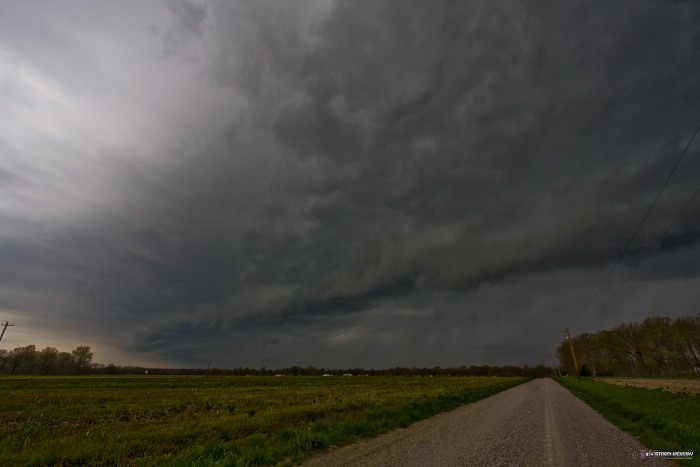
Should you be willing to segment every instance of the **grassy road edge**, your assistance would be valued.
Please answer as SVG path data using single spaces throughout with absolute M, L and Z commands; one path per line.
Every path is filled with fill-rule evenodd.
M 675 461 L 684 466 L 700 466 L 700 426 L 696 423 L 700 418 L 700 396 L 681 393 L 671 393 L 659 390 L 653 390 L 615 385 L 584 378 L 580 381 L 569 377 L 555 378 L 559 384 L 599 413 L 606 419 L 624 431 L 634 436 L 644 445 L 655 451 L 691 451 L 695 453 L 692 459 Z

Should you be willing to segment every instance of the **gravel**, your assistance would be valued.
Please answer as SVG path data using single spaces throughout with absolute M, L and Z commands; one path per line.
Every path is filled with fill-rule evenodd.
M 397 430 L 382 436 L 318 455 L 301 465 L 330 467 L 413 466 L 514 466 L 518 465 L 549 466 L 653 466 L 674 464 L 657 459 L 640 460 L 640 450 L 647 449 L 635 438 L 619 429 L 551 379 L 537 379 L 480 401 Z

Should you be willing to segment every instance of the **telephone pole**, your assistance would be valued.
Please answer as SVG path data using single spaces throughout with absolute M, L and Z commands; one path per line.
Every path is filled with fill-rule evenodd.
M 579 381 L 581 376 L 574 349 L 568 327 L 567 325 L 566 332 L 566 338 L 569 343 L 576 371 L 577 377 Z
M 0 335 L 0 341 L 2 340 L 2 336 L 3 337 L 8 326 L 14 326 L 14 324 L 9 324 L 9 321 L 5 321 L 7 322 L 3 324 L 0 324 L 3 328 L 2 332 Z

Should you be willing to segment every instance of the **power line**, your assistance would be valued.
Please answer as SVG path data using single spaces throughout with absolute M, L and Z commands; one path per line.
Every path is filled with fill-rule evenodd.
M 686 145 L 680 156 L 666 178 L 655 198 L 649 207 L 622 251 L 618 258 L 592 296 L 583 310 L 582 315 L 586 314 L 592 303 L 609 279 L 614 271 L 617 267 L 624 256 L 657 202 L 688 150 L 700 129 L 699 124 L 692 136 Z M 613 298 L 611 296 L 596 313 L 594 316 Z M 619 287 L 612 296 L 614 296 L 621 287 Z M 624 283 L 629 279 L 630 275 Z M 694 194 L 691 201 L 695 196 Z M 590 320 L 590 318 L 584 324 Z
M 626 284 L 651 254 L 651 253 L 657 249 L 661 242 L 666 236 L 677 221 L 691 204 L 697 195 L 700 194 L 700 185 L 698 188 L 688 200 L 684 206 L 665 230 L 652 247 L 653 248 L 648 249 L 641 261 L 637 264 L 621 284 L 608 299 L 601 305 L 593 316 L 597 316 L 613 299 L 617 294 Z

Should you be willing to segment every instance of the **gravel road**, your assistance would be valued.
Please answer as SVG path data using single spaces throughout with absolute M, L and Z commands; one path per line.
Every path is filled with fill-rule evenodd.
M 639 451 L 645 448 L 638 440 L 620 430 L 551 379 L 535 380 L 448 413 L 439 415 L 385 435 L 315 456 L 302 466 L 344 467 L 401 466 L 507 466 L 639 466 L 674 465 L 657 459 L 640 460 Z

